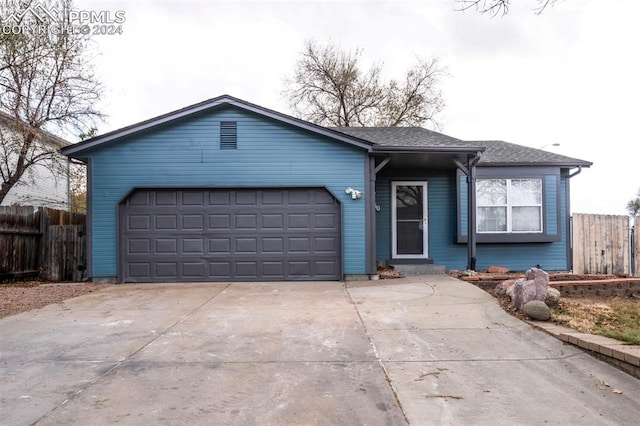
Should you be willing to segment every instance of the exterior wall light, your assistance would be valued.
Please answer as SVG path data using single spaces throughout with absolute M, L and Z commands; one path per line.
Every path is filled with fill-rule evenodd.
M 349 187 L 345 190 L 346 195 L 347 194 L 350 194 L 352 199 L 354 200 L 359 199 L 362 197 L 362 192 L 353 188 Z

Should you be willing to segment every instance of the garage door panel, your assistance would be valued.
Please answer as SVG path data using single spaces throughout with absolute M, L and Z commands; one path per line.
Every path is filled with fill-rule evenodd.
M 288 252 L 294 254 L 292 253 L 299 254 L 309 254 L 311 250 L 311 245 L 309 237 L 288 237 Z
M 282 191 L 278 190 L 268 191 L 270 190 L 264 190 L 261 195 L 262 197 L 262 205 L 267 206 L 283 206 L 284 200 L 284 195 Z
M 231 197 L 231 193 L 227 191 L 212 191 L 208 193 L 209 197 L 209 206 L 228 206 L 232 203 L 230 201 Z
M 139 192 L 132 193 L 128 199 L 128 204 L 131 206 L 151 206 L 151 193 L 144 191 L 139 191 Z
M 288 214 L 288 228 L 291 229 L 302 230 L 306 230 L 310 229 L 310 214 L 302 214 L 299 213 L 295 214 Z
M 209 253 L 212 254 L 223 255 L 227 255 L 231 254 L 231 238 L 209 238 Z
M 182 206 L 204 206 L 204 193 L 199 191 L 197 192 L 185 191 L 181 191 L 182 199 Z
M 263 237 L 261 241 L 262 243 L 262 254 L 284 254 L 284 238 L 280 237 Z
M 209 276 L 213 279 L 226 279 L 232 276 L 231 271 L 231 261 L 225 261 L 223 262 L 220 261 L 216 262 L 209 262 Z
M 178 262 L 157 262 L 154 269 L 155 271 L 154 277 L 169 277 L 173 276 L 178 277 Z
M 145 282 L 247 280 L 335 280 L 341 278 L 341 249 L 340 206 L 333 196 L 323 189 L 195 190 L 144 190 L 136 192 L 121 205 L 121 237 L 124 248 L 122 252 L 122 274 L 125 281 Z
M 315 197 L 314 202 L 317 205 L 326 205 L 330 206 L 334 204 L 335 200 L 333 196 L 329 193 L 326 191 L 313 192 Z
M 182 217 L 182 230 L 191 230 L 204 231 L 204 217 L 200 214 L 183 214 Z
M 283 261 L 263 261 L 262 264 L 262 276 L 266 278 L 275 279 L 280 279 L 284 278 L 285 274 L 284 263 Z
M 209 214 L 209 230 L 231 230 L 231 214 Z
M 177 229 L 177 223 L 178 225 L 177 215 L 173 214 L 159 214 L 155 216 L 155 230 L 176 231 Z
M 131 238 L 126 246 L 127 254 L 139 254 L 148 255 L 150 252 L 150 240 L 145 238 L 143 239 L 139 239 Z
M 292 191 L 288 193 L 289 197 L 289 205 L 310 205 L 310 192 L 306 191 Z
M 257 214 L 235 214 L 235 229 L 240 230 L 257 230 Z
M 138 230 L 146 231 L 151 230 L 150 222 L 150 216 L 146 214 L 135 214 L 129 216 L 127 221 L 127 225 L 128 229 L 133 231 Z
M 284 229 L 284 218 L 282 213 L 267 213 L 261 215 L 262 225 L 262 230 L 276 230 L 280 231 Z
M 205 268 L 206 266 L 204 262 L 183 262 L 182 265 L 182 278 L 202 278 L 205 274 Z
M 138 262 L 133 262 L 128 264 L 128 272 L 130 277 L 135 278 L 141 278 L 139 277 L 145 278 L 150 276 L 151 270 L 151 264 L 147 262 L 140 263 Z
M 244 191 L 240 190 L 235 192 L 235 201 L 236 205 L 241 206 L 256 206 L 257 202 L 258 194 L 252 190 L 248 190 Z
M 182 240 L 182 254 L 198 254 L 203 255 L 205 254 L 204 249 L 204 242 L 202 238 L 188 238 Z
M 236 254 L 257 254 L 257 242 L 256 238 L 236 238 Z
M 156 239 L 154 244 L 155 249 L 154 254 L 165 255 L 169 254 L 172 255 L 177 255 L 178 253 L 177 249 L 178 245 L 177 242 L 177 238 L 164 238 L 160 239 Z
M 311 267 L 311 262 L 303 260 L 298 260 L 294 261 L 288 261 L 288 268 L 289 276 L 308 276 L 312 275 Z
M 315 263 L 316 271 L 316 275 L 325 276 L 331 276 L 335 275 L 337 269 L 337 265 L 335 261 L 317 261 Z
M 339 252 L 339 241 L 334 237 L 316 237 L 315 240 L 315 252 L 324 254 L 333 255 L 337 255 Z
M 155 197 L 155 206 L 177 206 L 177 192 L 156 192 L 151 194 Z
M 337 214 L 314 214 L 315 223 L 315 229 L 325 229 L 332 230 L 336 228 L 338 221 Z
M 258 275 L 258 261 L 235 261 L 235 277 L 240 278 L 252 279 Z

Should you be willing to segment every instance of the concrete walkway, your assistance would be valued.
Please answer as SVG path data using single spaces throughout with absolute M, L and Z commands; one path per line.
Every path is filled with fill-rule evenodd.
M 311 283 L 120 285 L 41 309 L 0 320 L 0 425 L 125 424 L 192 425 L 196 424 L 269 425 L 298 424 L 374 425 L 489 424 L 636 424 L 640 414 L 640 381 L 504 313 L 493 298 L 472 285 L 442 275 L 353 283 Z

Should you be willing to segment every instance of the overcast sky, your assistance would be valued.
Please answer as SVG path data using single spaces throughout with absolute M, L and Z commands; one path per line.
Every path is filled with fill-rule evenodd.
M 77 10 L 124 11 L 123 35 L 96 35 L 96 70 L 107 88 L 102 108 L 108 117 L 99 134 L 224 94 L 228 94 L 285 113 L 291 113 L 281 94 L 284 78 L 290 74 L 306 39 L 337 44 L 344 49 L 363 48 L 363 65 L 383 61 L 385 77 L 401 78 L 404 70 L 415 63 L 416 57 L 437 57 L 450 74 L 441 84 L 447 106 L 440 118 L 442 133 L 466 140 L 496 139 L 538 148 L 593 162 L 593 166 L 571 180 L 572 213 L 626 214 L 625 204 L 640 190 L 640 139 L 636 130 L 640 114 L 640 48 L 640 0 L 566 0 L 535 15 L 536 0 L 515 0 L 508 16 L 493 18 L 470 11 L 460 13 L 454 0 L 378 1 L 352 0 L 336 1 L 285 0 L 275 1 L 209 0 L 130 0 L 76 0 Z

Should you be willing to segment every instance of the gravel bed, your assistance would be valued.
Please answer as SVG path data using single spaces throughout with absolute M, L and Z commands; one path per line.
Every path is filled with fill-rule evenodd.
M 16 283 L 0 284 L 0 318 L 43 307 L 52 304 L 58 304 L 65 300 L 99 290 L 111 286 L 107 284 L 79 283 L 44 283 L 37 281 L 29 281 Z

